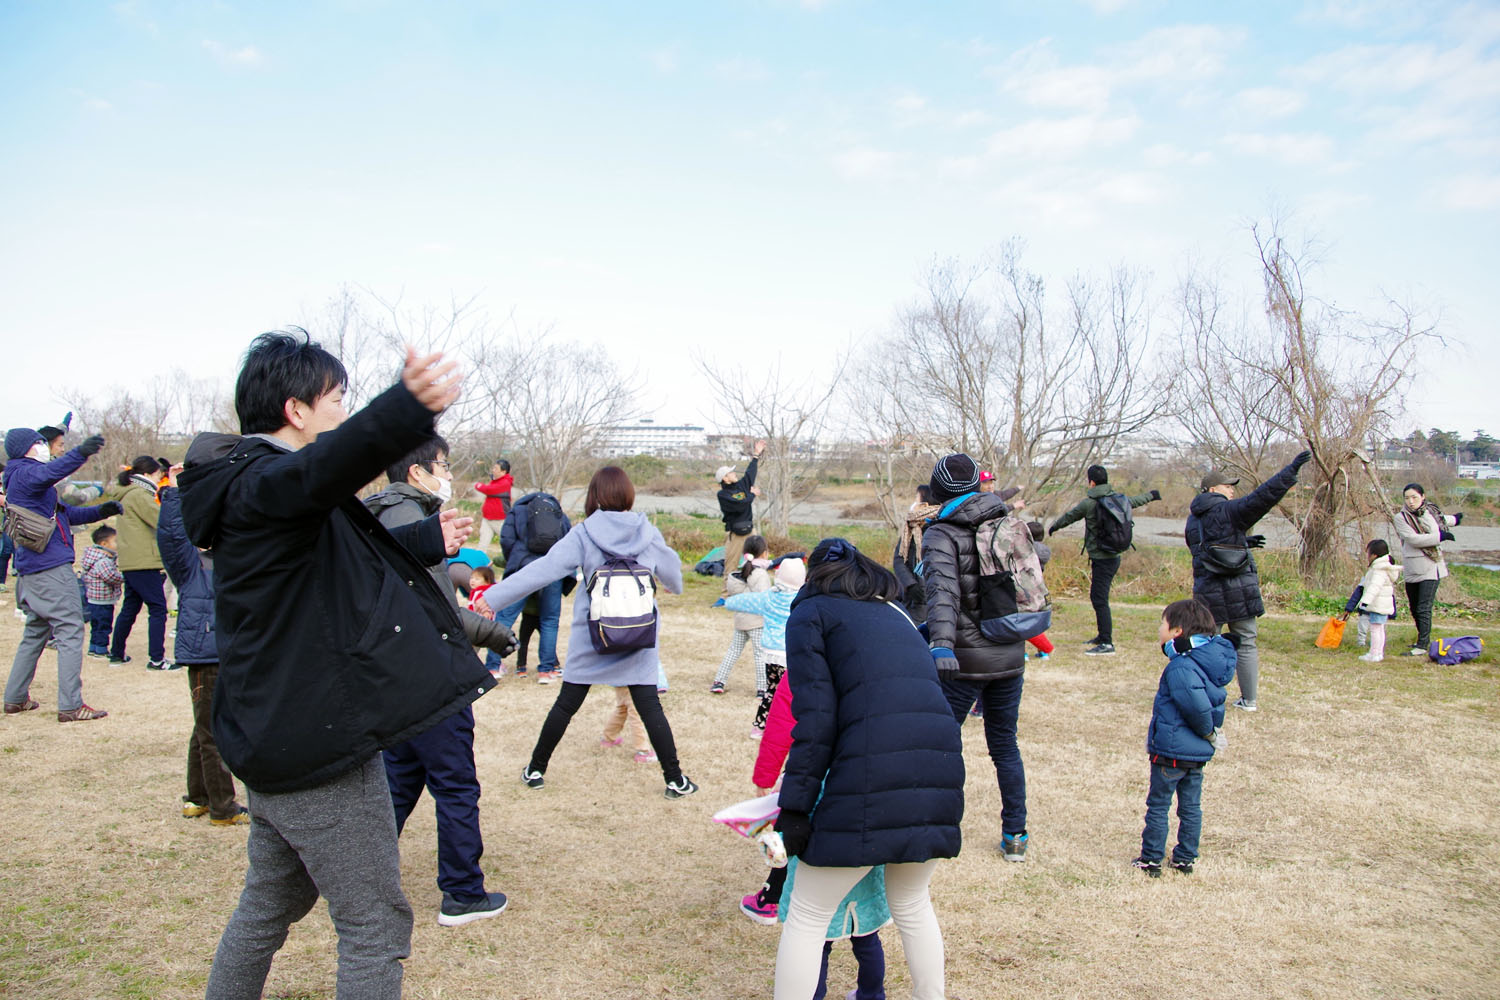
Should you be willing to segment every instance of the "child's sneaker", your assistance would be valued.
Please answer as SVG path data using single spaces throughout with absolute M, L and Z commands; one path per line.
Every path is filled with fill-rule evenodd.
M 544 787 L 544 777 L 543 772 L 533 769 L 529 765 L 523 769 L 521 779 L 528 788 L 537 789 Z
M 528 673 L 527 667 L 518 665 L 515 669 L 514 674 L 519 677 L 526 677 Z
M 756 700 L 764 700 L 767 692 L 763 689 L 758 689 L 755 694 Z
M 1030 835 L 1024 833 L 1017 835 L 1003 835 L 1001 849 L 1005 860 L 1012 862 L 1024 862 Z
M 555 679 L 553 672 L 539 672 L 537 679 L 539 684 L 553 684 Z
M 641 750 L 636 752 L 633 757 L 634 762 L 639 763 L 654 763 L 658 762 L 658 758 L 654 750 Z
M 623 735 L 612 739 L 601 736 L 599 743 L 603 747 L 610 748 L 622 746 L 624 741 Z
M 1170 864 L 1173 869 L 1183 875 L 1191 875 L 1194 870 L 1194 863 L 1190 861 L 1186 862 L 1173 860 Z
M 761 894 L 757 892 L 744 896 L 740 902 L 740 910 L 749 919 L 759 924 L 771 926 L 778 922 L 778 904 L 774 902 L 762 902 Z
M 87 650 L 87 657 L 94 659 L 107 659 L 109 654 L 107 650 L 98 650 L 91 648 Z
M 183 801 L 182 812 L 183 817 L 188 819 L 197 818 L 208 813 L 210 808 L 206 805 L 196 803 L 184 797 Z
M 228 827 L 238 825 L 248 825 L 251 821 L 249 810 L 244 806 L 240 805 L 227 816 L 219 818 L 210 817 L 210 825 L 217 827 Z
M 720 695 L 724 694 L 726 690 L 725 684 L 722 682 L 715 681 L 710 688 L 710 694 Z
M 700 788 L 684 774 L 676 781 L 667 783 L 664 794 L 667 799 L 678 799 L 694 794 Z
M 1159 878 L 1161 875 L 1161 865 L 1160 861 L 1148 861 L 1142 857 L 1138 857 L 1132 861 L 1133 867 L 1144 872 L 1148 876 L 1152 878 Z
M 1356 658 L 1361 661 L 1373 663 L 1378 662 L 1383 662 L 1383 656 L 1370 653 L 1365 653 Z
M 1051 654 L 1047 652 L 1040 652 L 1040 651 L 1035 654 L 1035 658 L 1038 660 L 1046 660 L 1050 659 Z

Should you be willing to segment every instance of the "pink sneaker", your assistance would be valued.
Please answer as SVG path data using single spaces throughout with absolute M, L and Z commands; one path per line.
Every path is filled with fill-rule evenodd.
M 653 750 L 639 750 L 634 755 L 633 760 L 638 763 L 654 763 L 658 762 L 658 758 Z
M 740 903 L 740 910 L 748 918 L 754 922 L 764 925 L 776 925 L 778 916 L 778 903 L 761 903 L 759 893 L 752 893 L 743 897 Z
M 599 742 L 601 746 L 610 748 L 614 747 L 618 747 L 622 745 L 624 741 L 623 735 L 612 740 L 605 737 L 601 737 Z

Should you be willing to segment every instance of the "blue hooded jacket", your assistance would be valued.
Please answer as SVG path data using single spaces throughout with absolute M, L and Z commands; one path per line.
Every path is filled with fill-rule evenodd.
M 1223 725 L 1227 683 L 1234 677 L 1237 660 L 1236 650 L 1228 639 L 1196 635 L 1191 638 L 1194 645 L 1189 652 L 1171 656 L 1162 674 L 1154 703 L 1147 741 L 1147 753 L 1193 762 L 1206 762 L 1213 757 L 1214 748 L 1210 740 L 1214 730 Z
M 45 464 L 22 454 L 12 455 L 4 471 L 4 485 L 8 504 L 18 506 L 46 517 L 54 517 L 57 525 L 42 552 L 35 552 L 20 546 L 15 548 L 14 563 L 17 574 L 22 576 L 40 572 L 62 565 L 71 565 L 75 558 L 72 527 L 100 521 L 108 516 L 100 506 L 74 507 L 60 502 L 55 485 L 78 470 L 89 458 L 76 447 Z

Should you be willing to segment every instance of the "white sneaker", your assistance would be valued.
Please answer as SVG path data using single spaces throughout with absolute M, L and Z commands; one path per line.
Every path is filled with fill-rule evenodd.
M 1357 659 L 1364 662 L 1383 662 L 1383 656 L 1370 653 L 1366 653 L 1359 656 Z
M 1237 699 L 1233 704 L 1235 707 L 1248 712 L 1254 712 L 1258 710 L 1257 702 L 1253 700 L 1247 700 L 1242 697 Z

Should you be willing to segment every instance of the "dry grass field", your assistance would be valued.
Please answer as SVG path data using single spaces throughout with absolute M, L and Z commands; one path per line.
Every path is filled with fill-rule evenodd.
M 1127 864 L 1137 851 L 1147 774 L 1142 742 L 1162 655 L 1153 647 L 1158 606 L 1116 606 L 1118 656 L 1091 660 L 1076 642 L 1092 633 L 1086 602 L 1060 609 L 1054 659 L 1030 665 L 1021 717 L 1033 849 L 1023 865 L 999 857 L 999 797 L 976 719 L 963 728 L 969 774 L 963 855 L 940 866 L 932 891 L 946 938 L 950 997 L 1265 998 L 1492 997 L 1500 993 L 1500 674 L 1493 651 L 1480 662 L 1446 668 L 1396 657 L 1376 666 L 1312 648 L 1315 618 L 1264 618 L 1261 712 L 1229 716 L 1229 746 L 1206 775 L 1202 859 L 1196 874 L 1148 881 Z M 750 795 L 752 672 L 747 654 L 722 698 L 706 691 L 730 631 L 728 615 L 709 608 L 717 584 L 695 578 L 684 597 L 664 599 L 663 650 L 672 688 L 664 697 L 686 770 L 703 788 L 693 799 L 665 801 L 659 770 L 597 743 L 612 697 L 595 691 L 554 758 L 543 791 L 526 790 L 517 777 L 556 689 L 511 679 L 476 705 L 488 881 L 512 900 L 504 916 L 449 930 L 436 925 L 434 817 L 425 799 L 401 841 L 406 891 L 418 915 L 405 995 L 415 998 L 767 998 L 778 932 L 743 919 L 735 905 L 764 875 L 754 848 L 708 820 L 716 809 Z M 121 668 L 86 659 L 85 698 L 112 714 L 100 723 L 55 723 L 55 659 L 45 656 L 34 691 L 45 711 L 3 718 L 0 738 L 0 997 L 33 999 L 201 997 L 213 951 L 243 880 L 245 832 L 179 817 L 190 715 L 185 674 L 144 671 L 144 621 L 130 643 L 137 662 Z M 267 997 L 333 998 L 335 936 L 321 906 L 295 928 L 273 967 Z M 0 661 L 8 664 L 20 627 L 9 594 L 0 599 Z M 907 995 L 898 933 L 885 931 L 891 997 Z M 830 997 L 852 988 L 852 959 L 845 946 L 834 949 Z M 1407 622 L 1393 629 L 1393 648 L 1408 636 Z

